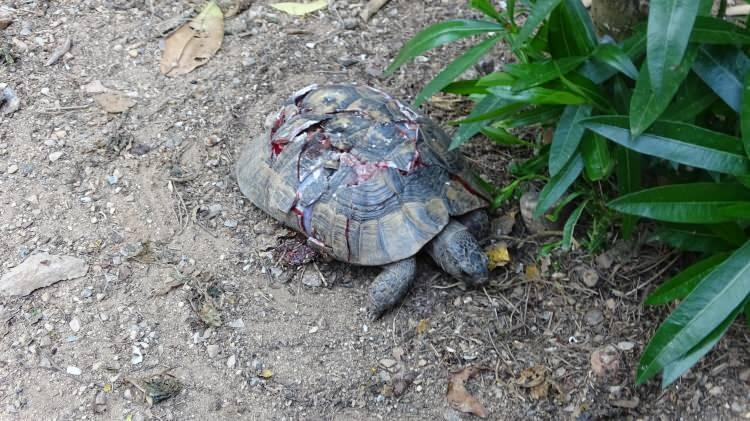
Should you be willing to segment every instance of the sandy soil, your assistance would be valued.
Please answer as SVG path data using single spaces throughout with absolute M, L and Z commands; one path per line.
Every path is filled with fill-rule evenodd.
M 469 13 L 463 1 L 392 1 L 366 25 L 354 20 L 363 5 L 360 1 L 332 1 L 330 9 L 301 19 L 285 15 L 258 1 L 238 16 L 228 19 L 222 49 L 208 64 L 184 76 L 168 78 L 158 72 L 164 34 L 201 2 L 130 0 L 4 1 L 15 9 L 14 22 L 0 33 L 0 45 L 15 56 L 15 63 L 0 62 L 0 83 L 13 89 L 21 100 L 20 110 L 0 120 L 0 275 L 37 252 L 80 257 L 90 266 L 86 276 L 44 288 L 24 297 L 0 297 L 0 419 L 439 419 L 454 420 L 474 418 L 451 408 L 445 396 L 451 374 L 471 365 L 482 369 L 466 386 L 494 419 L 750 419 L 748 338 L 745 326 L 737 326 L 693 372 L 663 392 L 655 381 L 636 389 L 631 383 L 640 351 L 667 309 L 643 309 L 641 299 L 677 262 L 666 250 L 618 243 L 602 257 L 577 252 L 538 259 L 539 240 L 528 236 L 518 221 L 509 240 L 513 262 L 497 272 L 484 290 L 464 289 L 423 259 L 418 281 L 402 305 L 375 323 L 368 322 L 364 310 L 366 287 L 378 270 L 322 261 L 299 266 L 276 265 L 273 250 L 291 234 L 243 200 L 231 172 L 239 148 L 259 132 L 265 116 L 293 91 L 310 83 L 346 80 L 372 84 L 408 101 L 457 49 L 450 46 L 410 64 L 388 79 L 378 76 L 402 43 L 426 24 Z M 510 155 L 477 138 L 466 150 L 495 182 L 501 182 Z M 139 390 L 145 378 L 168 371 L 183 385 L 181 392 L 150 407 Z M 120 114 L 105 113 L 91 94 L 95 80 L 135 102 L 132 108 Z M 426 106 L 436 118 L 459 115 L 464 106 L 443 100 Z M 589 288 L 572 275 L 580 264 L 599 271 L 600 282 Z M 44 63 L 69 36 L 73 47 L 52 66 Z M 511 205 L 497 215 L 506 217 L 518 209 Z M 540 269 L 540 276 L 530 276 L 529 266 Z

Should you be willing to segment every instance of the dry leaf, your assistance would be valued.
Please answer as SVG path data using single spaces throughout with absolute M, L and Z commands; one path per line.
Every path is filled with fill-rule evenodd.
M 120 113 L 124 112 L 135 105 L 135 101 L 119 93 L 114 92 L 110 93 L 105 93 L 95 96 L 94 98 L 98 105 L 104 110 L 109 113 Z
M 369 0 L 365 7 L 361 12 L 360 16 L 365 23 L 379 10 L 390 0 Z
M 417 334 L 421 335 L 425 333 L 429 327 L 429 319 L 421 319 L 418 324 L 416 328 L 416 330 Z
M 516 382 L 522 387 L 530 389 L 530 395 L 532 398 L 537 400 L 545 398 L 548 394 L 550 385 L 546 377 L 547 370 L 544 366 L 539 365 L 523 370 Z
M 489 260 L 488 267 L 489 270 L 493 270 L 498 267 L 501 267 L 506 265 L 510 262 L 510 258 L 506 242 L 499 242 L 489 247 L 486 251 Z
M 291 15 L 300 16 L 307 14 L 326 8 L 328 4 L 327 0 L 318 0 L 307 3 L 285 2 L 270 4 L 271 7 Z
M 467 413 L 471 413 L 479 417 L 484 418 L 488 415 L 486 410 L 478 400 L 468 393 L 465 387 L 466 382 L 480 372 L 479 368 L 474 366 L 470 366 L 457 373 L 453 374 L 448 384 L 447 399 L 451 407 L 459 411 Z
M 220 48 L 223 40 L 224 27 L 223 14 L 216 2 L 210 1 L 194 19 L 181 27 L 166 39 L 160 67 L 161 72 L 168 76 L 173 76 L 185 74 L 206 63 Z
M 535 265 L 531 264 L 533 265 L 528 265 L 525 270 L 525 276 L 527 280 L 536 280 L 540 278 L 540 273 L 539 268 Z
M 208 302 L 203 302 L 198 311 L 198 315 L 203 322 L 207 325 L 213 327 L 220 327 L 222 324 L 221 315 L 216 307 L 212 304 Z
M 3 30 L 7 28 L 13 21 L 12 17 L 0 16 L 0 30 Z

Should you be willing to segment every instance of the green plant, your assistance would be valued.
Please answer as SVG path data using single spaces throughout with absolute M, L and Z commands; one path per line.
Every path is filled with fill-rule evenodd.
M 722 16 L 710 16 L 712 1 L 651 0 L 648 22 L 633 29 L 633 35 L 619 43 L 597 37 L 589 15 L 578 0 L 548 0 L 524 1 L 526 18 L 522 25 L 516 25 L 517 1 L 508 1 L 505 11 L 498 11 L 489 0 L 470 0 L 469 5 L 484 14 L 486 19 L 462 19 L 438 23 L 419 32 L 404 46 L 385 72 L 389 74 L 418 54 L 456 40 L 479 35 L 485 38 L 445 67 L 416 97 L 416 106 L 439 91 L 468 96 L 476 102 L 468 116 L 458 121 L 452 149 L 479 133 L 504 147 L 531 149 L 535 156 L 511 169 L 518 178 L 511 186 L 490 189 L 496 194 L 496 207 L 512 195 L 520 180 L 546 179 L 535 214 L 542 215 L 561 204 L 577 199 L 578 205 L 567 221 L 560 246 L 569 248 L 573 229 L 584 211 L 592 218 L 598 234 L 615 217 L 624 236 L 629 237 L 639 217 L 658 221 L 655 238 L 678 249 L 699 253 L 700 260 L 650 293 L 646 305 L 681 301 L 654 334 L 641 356 L 636 382 L 640 384 L 662 371 L 662 387 L 668 386 L 708 352 L 743 310 L 750 321 L 750 159 L 750 60 L 746 52 L 750 41 L 748 24 L 729 21 Z M 499 71 L 472 80 L 455 80 L 500 42 L 505 42 L 518 60 Z M 553 126 L 555 131 L 550 145 L 522 140 L 512 135 L 513 128 L 531 125 Z

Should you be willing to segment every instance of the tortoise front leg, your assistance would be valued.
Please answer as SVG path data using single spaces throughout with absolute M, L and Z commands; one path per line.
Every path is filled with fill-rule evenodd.
M 415 257 L 411 257 L 384 266 L 382 271 L 373 281 L 370 286 L 368 296 L 367 314 L 370 320 L 375 320 L 401 300 L 406 294 L 414 281 L 416 272 L 416 261 Z

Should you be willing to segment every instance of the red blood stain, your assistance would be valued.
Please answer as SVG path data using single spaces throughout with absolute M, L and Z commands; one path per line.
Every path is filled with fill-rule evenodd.
M 475 190 L 468 182 L 457 175 L 453 174 L 450 176 L 451 180 L 455 181 L 459 183 L 467 190 L 474 195 L 479 197 L 483 197 L 480 193 Z
M 271 145 L 272 157 L 276 157 L 281 153 L 288 142 L 288 139 L 282 138 L 278 138 L 271 141 Z

